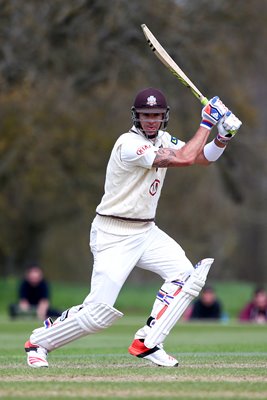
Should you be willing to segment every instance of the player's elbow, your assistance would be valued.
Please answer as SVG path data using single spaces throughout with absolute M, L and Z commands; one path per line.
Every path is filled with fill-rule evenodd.
M 186 160 L 184 165 L 189 166 L 197 164 L 197 165 L 208 166 L 213 163 L 209 161 L 205 158 L 203 157 L 199 157 L 197 156 L 195 157 L 191 157 Z
M 212 162 L 208 160 L 207 159 L 204 155 L 203 153 L 200 153 L 197 158 L 196 161 L 197 164 L 200 165 L 204 166 L 208 166 L 213 163 L 214 162 Z
M 193 165 L 197 163 L 197 156 L 192 154 L 191 155 L 189 154 L 185 157 L 184 164 L 185 166 L 189 166 Z
M 212 164 L 213 164 L 213 162 L 206 160 L 208 159 L 204 159 L 200 162 L 198 163 L 203 166 L 208 166 Z
M 181 157 L 183 161 L 183 165 L 186 166 L 190 166 L 196 164 L 197 164 L 198 158 L 198 153 L 194 151 L 191 150 L 191 152 L 185 145 L 185 147 L 181 149 Z

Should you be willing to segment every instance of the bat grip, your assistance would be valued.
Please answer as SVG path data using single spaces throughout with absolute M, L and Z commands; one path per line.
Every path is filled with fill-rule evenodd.
M 201 104 L 205 106 L 209 101 L 206 97 L 202 96 L 200 99 Z

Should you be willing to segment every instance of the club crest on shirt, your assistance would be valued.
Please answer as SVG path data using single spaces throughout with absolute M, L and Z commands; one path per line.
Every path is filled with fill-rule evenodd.
M 138 148 L 136 152 L 137 155 L 141 155 L 145 153 L 145 151 L 149 149 L 150 147 L 151 149 L 151 145 L 146 145 L 148 144 L 144 145 Z
M 172 136 L 171 138 L 171 142 L 176 145 L 177 145 L 178 141 L 178 139 L 176 137 Z
M 160 182 L 160 180 L 159 179 L 155 179 L 151 185 L 149 191 L 149 193 L 153 196 L 155 195 L 158 189 Z

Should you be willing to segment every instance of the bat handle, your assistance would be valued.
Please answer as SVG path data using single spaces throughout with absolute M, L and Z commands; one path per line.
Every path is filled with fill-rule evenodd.
M 209 101 L 206 97 L 202 96 L 201 95 L 200 100 L 201 104 L 205 106 Z

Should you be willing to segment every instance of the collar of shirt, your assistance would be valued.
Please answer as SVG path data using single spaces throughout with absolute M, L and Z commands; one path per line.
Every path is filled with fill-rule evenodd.
M 135 126 L 131 126 L 133 127 L 129 131 L 137 134 L 141 136 L 145 139 L 152 143 L 154 146 L 159 147 L 160 147 L 162 142 L 161 140 L 165 132 L 161 130 L 159 130 L 157 137 L 153 139 L 148 139 L 141 130 L 137 128 Z

